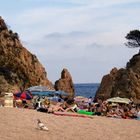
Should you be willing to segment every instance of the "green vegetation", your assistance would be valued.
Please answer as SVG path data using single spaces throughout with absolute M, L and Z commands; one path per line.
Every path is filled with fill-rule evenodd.
M 124 44 L 130 48 L 133 48 L 140 47 L 140 31 L 138 30 L 133 30 L 129 32 L 125 38 L 129 41 L 128 42 Z

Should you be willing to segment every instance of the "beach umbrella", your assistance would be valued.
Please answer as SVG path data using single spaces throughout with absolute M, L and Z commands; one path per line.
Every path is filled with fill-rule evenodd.
M 23 99 L 27 100 L 31 100 L 32 98 L 32 97 L 31 93 L 30 93 L 26 91 L 27 92 L 21 92 L 14 94 L 14 97 L 22 100 Z
M 48 88 L 50 87 L 44 86 L 35 86 L 28 88 L 27 91 L 36 92 L 49 91 L 50 91 L 52 90 Z
M 128 104 L 132 102 L 127 98 L 113 97 L 115 98 L 111 98 L 107 99 L 107 102 L 119 103 L 123 103 Z
M 58 96 L 62 95 L 60 96 L 69 96 L 69 94 L 64 91 L 60 90 L 56 91 L 54 91 L 54 95 Z
M 31 91 L 32 95 L 47 96 L 54 96 L 54 91 Z

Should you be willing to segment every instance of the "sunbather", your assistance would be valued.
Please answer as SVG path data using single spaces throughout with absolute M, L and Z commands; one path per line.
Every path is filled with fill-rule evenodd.
M 48 109 L 48 112 L 51 113 L 55 112 L 56 111 L 60 111 L 64 112 L 65 111 L 62 107 L 61 105 L 63 104 L 58 103 L 55 105 L 51 104 Z
M 67 112 L 71 111 L 72 112 L 78 112 L 76 111 L 80 109 L 78 108 L 77 104 L 73 104 L 73 105 L 69 107 L 65 110 Z

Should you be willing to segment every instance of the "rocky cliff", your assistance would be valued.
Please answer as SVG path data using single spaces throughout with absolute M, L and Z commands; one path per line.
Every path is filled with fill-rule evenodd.
M 55 90 L 62 90 L 68 93 L 69 93 L 69 98 L 73 98 L 74 96 L 74 86 L 71 75 L 70 74 L 67 69 L 63 69 L 61 73 L 61 78 L 55 82 Z
M 23 90 L 31 86 L 40 85 L 45 85 L 50 87 L 51 88 L 53 87 L 51 82 L 47 79 L 47 74 L 45 70 L 35 55 L 31 54 L 27 49 L 23 47 L 19 39 L 18 34 L 13 32 L 13 31 L 8 29 L 3 19 L 0 16 L 0 92 L 7 92 L 15 90 Z
M 133 98 L 136 102 L 136 100 L 140 100 L 140 53 L 139 53 L 135 55 L 134 55 L 131 60 L 127 63 L 126 68 L 122 68 L 118 70 L 115 67 L 110 73 L 110 74 L 104 76 L 101 82 L 101 84 L 98 90 L 97 89 L 96 97 L 100 98 L 105 99 L 112 97 L 118 97 L 116 96 L 122 97 Z

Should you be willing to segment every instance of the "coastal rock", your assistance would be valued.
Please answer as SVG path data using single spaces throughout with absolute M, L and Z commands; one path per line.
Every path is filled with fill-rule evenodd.
M 4 21 L 0 15 L 0 31 L 5 30 L 7 30 L 8 29 Z
M 103 99 L 106 99 L 112 96 L 111 93 L 112 95 L 112 90 L 114 86 L 115 83 L 114 82 L 116 75 L 118 71 L 117 68 L 113 68 L 110 72 L 110 74 L 103 76 L 102 81 L 99 88 L 98 89 L 96 95 L 96 97 L 99 97 Z
M 49 86 L 47 87 L 53 88 L 53 86 L 51 82 L 47 79 L 47 74 L 44 68 L 35 55 L 31 54 L 27 49 L 23 47 L 19 39 L 19 38 L 18 34 L 13 32 L 13 31 L 8 29 L 3 19 L 0 16 L 0 93 L 3 92 L 9 92 L 15 90 L 24 90 L 29 87 L 31 86 L 42 85 Z
M 118 70 L 116 68 L 111 71 L 109 75 L 104 76 L 101 82 L 101 84 L 98 90 L 97 90 L 95 98 L 99 98 L 106 99 L 111 97 L 115 97 L 119 96 L 120 97 L 133 98 L 135 102 L 136 99 L 137 101 L 140 100 L 140 53 L 139 53 L 135 55 L 134 55 L 131 60 L 127 63 L 126 68 L 122 68 Z
M 62 90 L 68 93 L 69 93 L 69 98 L 73 98 L 74 96 L 74 86 L 71 75 L 70 74 L 67 69 L 63 69 L 61 73 L 61 78 L 55 82 L 55 87 L 54 85 L 56 91 L 57 90 Z

